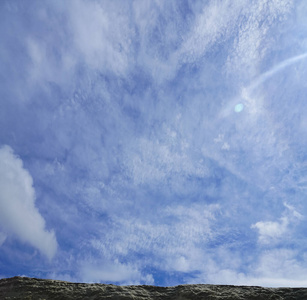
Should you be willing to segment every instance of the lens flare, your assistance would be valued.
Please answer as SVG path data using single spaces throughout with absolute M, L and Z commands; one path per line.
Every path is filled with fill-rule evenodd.
M 240 113 L 244 108 L 244 105 L 242 103 L 238 103 L 237 105 L 236 103 L 234 110 L 236 113 Z

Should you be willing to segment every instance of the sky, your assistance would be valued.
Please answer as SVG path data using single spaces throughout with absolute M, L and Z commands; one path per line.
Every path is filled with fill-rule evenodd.
M 24 276 L 82 282 L 110 283 L 120 285 L 143 284 L 166 286 L 195 283 L 274 286 L 307 286 L 307 99 L 307 2 L 303 0 L 214 0 L 210 1 L 166 0 L 101 0 L 1 0 L 0 6 L 0 278 Z

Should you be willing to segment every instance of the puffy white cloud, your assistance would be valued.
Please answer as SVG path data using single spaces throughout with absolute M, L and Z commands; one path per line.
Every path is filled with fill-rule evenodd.
M 283 217 L 281 217 L 279 221 L 260 221 L 252 225 L 251 228 L 258 230 L 259 236 L 258 240 L 260 244 L 269 244 L 274 242 L 281 238 L 285 234 L 288 232 L 290 223 L 292 223 L 303 218 L 301 214 L 296 211 L 294 207 L 286 203 L 284 203 L 286 210 L 284 213 Z
M 45 221 L 35 206 L 35 191 L 33 187 L 33 181 L 31 176 L 28 171 L 24 169 L 22 160 L 15 155 L 9 146 L 3 146 L 0 150 L 0 229 L 8 235 L 13 235 L 23 242 L 26 242 L 36 248 L 50 259 L 54 258 L 57 248 L 57 243 L 54 231 L 45 230 Z M 4 243 L 5 235 L 1 233 L 0 242 Z
M 259 241 L 260 243 L 269 244 L 271 241 L 279 238 L 286 232 L 288 224 L 288 219 L 286 218 L 280 218 L 282 219 L 278 222 L 273 222 L 269 221 L 265 222 L 261 221 L 254 224 L 250 227 L 253 228 L 258 229 L 259 235 Z

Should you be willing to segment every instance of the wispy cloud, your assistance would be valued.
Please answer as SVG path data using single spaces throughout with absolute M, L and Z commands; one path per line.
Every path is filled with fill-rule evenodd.
M 116 260 L 115 261 L 109 262 L 105 261 L 97 265 L 97 263 L 83 262 L 81 268 L 81 280 L 84 282 L 115 282 L 120 283 L 125 285 L 138 284 L 145 284 L 154 285 L 154 280 L 151 274 L 144 275 L 138 270 L 137 266 L 134 266 L 128 263 L 128 264 L 121 263 Z
M 5 233 L 1 232 L 0 233 L 0 246 L 3 244 L 7 237 L 7 235 Z
M 192 282 L 259 284 L 284 284 L 286 279 L 294 285 L 304 282 L 299 275 L 291 278 L 282 270 L 283 266 L 305 274 L 305 250 L 301 239 L 306 228 L 301 219 L 305 217 L 306 168 L 306 132 L 304 71 L 306 67 L 305 13 L 307 8 L 303 1 L 278 0 L 270 1 L 133 1 L 31 1 L 13 1 L 3 1 L 0 11 L 0 76 L 0 138 L 5 147 L 1 149 L 2 206 L 6 211 L 0 219 L 1 228 L 0 243 L 5 265 L 11 263 L 5 251 L 12 246 L 12 239 L 21 240 L 54 260 L 52 267 L 33 254 L 27 265 L 34 276 L 49 276 L 62 279 L 124 283 L 174 284 Z M 272 274 L 264 263 L 275 263 L 274 254 L 284 261 Z M 11 257 L 17 258 L 17 252 L 12 251 Z M 27 273 L 16 266 L 19 274 Z
M 254 1 L 243 6 L 240 12 L 239 28 L 237 29 L 233 45 L 233 49 L 228 56 L 227 62 L 226 64 L 229 74 L 238 73 L 242 76 L 246 76 L 250 79 L 257 75 L 261 69 L 261 62 L 272 47 L 274 40 L 270 33 L 276 23 L 285 21 L 289 15 L 293 6 L 293 0 L 282 0 L 280 1 Z

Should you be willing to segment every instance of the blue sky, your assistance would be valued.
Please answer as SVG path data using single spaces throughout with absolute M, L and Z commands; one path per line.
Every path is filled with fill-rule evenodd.
M 307 286 L 306 204 L 307 180 L 307 104 L 306 100 L 307 84 L 307 4 L 304 0 L 214 1 L 80 1 L 28 1 L 2 0 L 0 7 L 0 278 L 18 275 L 74 281 L 122 284 L 139 284 L 170 285 L 200 283 L 278 286 Z

